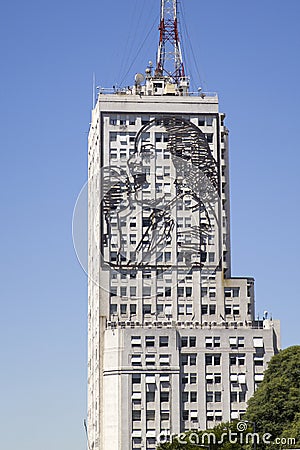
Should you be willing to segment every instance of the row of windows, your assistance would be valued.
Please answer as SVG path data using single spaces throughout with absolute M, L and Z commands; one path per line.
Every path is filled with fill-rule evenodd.
M 145 346 L 148 347 L 154 347 L 158 344 L 157 343 L 155 336 L 146 336 L 145 339 Z M 131 343 L 132 347 L 141 347 L 142 345 L 142 340 L 140 336 L 132 336 L 131 339 Z M 159 343 L 159 347 L 168 347 L 169 343 L 169 337 L 167 336 L 159 336 L 158 343 Z
M 156 365 L 156 355 L 154 354 L 146 354 L 148 355 L 144 355 L 144 359 L 146 367 L 147 366 L 151 366 Z M 131 362 L 132 366 L 136 367 L 137 366 L 142 366 L 142 357 L 143 355 L 139 354 L 141 355 L 132 355 L 131 358 Z M 170 355 L 159 355 L 159 365 L 162 366 L 169 366 L 170 364 Z
M 156 416 L 156 411 L 154 410 L 148 409 L 146 412 L 146 420 L 149 421 L 154 421 Z M 132 410 L 132 420 L 135 421 L 141 421 L 141 410 Z M 163 421 L 168 421 L 170 418 L 170 411 L 161 411 L 160 414 L 160 420 Z
M 110 116 L 109 121 L 110 125 L 119 125 L 123 126 L 128 125 L 135 125 L 139 118 L 134 116 L 119 116 L 121 117 L 114 116 Z M 213 124 L 214 117 L 212 116 L 203 116 L 195 118 L 191 118 L 192 121 L 200 126 L 212 126 Z M 141 120 L 141 124 L 144 125 L 148 124 L 150 120 L 151 120 L 149 116 L 143 116 L 139 119 Z M 157 135 L 168 136 L 167 134 L 163 133 L 154 133 Z M 188 120 L 188 118 L 185 119 Z
M 192 347 L 192 348 L 196 347 L 197 341 L 196 336 L 181 336 L 181 348 Z M 219 348 L 221 345 L 221 338 L 218 336 L 209 337 L 205 337 L 205 348 Z M 245 337 L 229 337 L 229 344 L 231 348 L 237 347 L 238 348 L 243 348 L 245 345 Z M 245 362 L 245 353 L 237 354 L 230 355 L 230 365 L 243 365 Z M 155 347 L 157 343 L 155 336 L 145 336 L 145 347 Z M 131 336 L 131 343 L 132 347 L 142 347 L 142 340 L 141 336 Z M 169 336 L 159 336 L 158 341 L 160 347 L 168 347 L 169 343 Z M 263 361 L 263 357 L 259 356 L 255 356 L 254 359 L 255 365 L 262 365 Z M 254 347 L 263 344 L 263 338 L 253 338 Z M 207 364 L 209 364 L 208 360 L 209 361 L 214 357 L 218 358 L 219 355 L 210 355 L 206 355 L 207 359 Z
M 160 304 L 156 305 L 155 312 L 153 312 L 152 305 L 148 304 L 143 304 L 143 315 L 150 315 L 157 314 L 157 316 L 172 316 L 172 304 Z M 178 315 L 193 315 L 193 304 L 178 304 Z M 202 314 L 208 314 L 212 315 L 216 314 L 216 306 L 210 304 L 208 313 L 208 306 L 203 304 L 202 309 Z M 119 311 L 121 315 L 125 315 L 129 312 L 127 305 L 123 303 L 119 305 Z M 118 304 L 110 304 L 110 313 L 114 315 L 118 313 Z M 137 306 L 134 304 L 130 304 L 130 314 L 136 314 L 137 310 Z M 135 298 L 136 293 L 130 295 Z M 170 295 L 166 295 L 166 297 L 170 297 Z M 113 297 L 117 294 L 112 294 Z

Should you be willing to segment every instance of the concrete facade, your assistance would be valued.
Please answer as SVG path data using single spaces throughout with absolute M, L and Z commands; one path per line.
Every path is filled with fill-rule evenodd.
M 222 421 L 242 418 L 247 401 L 263 378 L 263 373 L 272 355 L 280 349 L 279 323 L 266 318 L 260 321 L 255 320 L 254 279 L 231 277 L 228 142 L 228 131 L 224 123 L 225 115 L 219 112 L 217 94 L 193 94 L 188 91 L 188 80 L 183 78 L 178 86 L 168 82 L 166 77 L 155 78 L 148 70 L 145 85 L 135 85 L 131 90 L 100 94 L 92 114 L 89 136 L 89 260 L 88 327 L 88 432 L 90 448 L 94 450 L 121 450 L 154 449 L 161 433 L 168 436 L 188 429 L 209 428 Z

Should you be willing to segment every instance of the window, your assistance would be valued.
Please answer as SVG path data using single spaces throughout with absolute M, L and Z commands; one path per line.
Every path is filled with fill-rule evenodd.
M 215 366 L 220 365 L 221 357 L 221 355 L 209 355 L 207 354 L 206 353 L 205 358 L 206 365 L 213 365 Z
M 161 411 L 161 420 L 169 420 L 170 418 L 170 412 L 168 411 Z
M 190 402 L 197 402 L 197 392 L 190 392 Z
M 188 355 L 185 354 L 181 356 L 181 364 L 184 366 L 188 364 Z
M 132 367 L 133 366 L 141 366 L 142 364 L 142 359 L 141 355 L 132 355 L 131 360 Z
M 143 278 L 151 278 L 151 270 L 147 269 L 144 269 L 143 272 Z
M 165 262 L 167 262 L 171 261 L 171 252 L 165 252 Z
M 183 392 L 182 395 L 182 402 L 184 403 L 188 402 L 188 392 Z
M 243 341 L 245 341 L 244 337 L 238 337 L 238 347 L 243 347 L 245 346 L 245 342 Z
M 208 288 L 206 287 L 201 287 L 201 297 L 207 296 L 208 292 Z
M 126 315 L 127 313 L 127 305 L 125 304 L 121 304 L 120 307 L 120 311 L 121 315 Z
M 221 402 L 221 392 L 215 392 L 215 402 Z
M 197 355 L 195 354 L 191 354 L 189 357 L 189 361 L 191 366 L 196 365 Z
M 239 402 L 245 402 L 246 400 L 246 392 L 244 391 L 240 391 L 239 394 Z
M 207 142 L 209 143 L 213 143 L 213 134 L 211 133 L 207 133 L 206 136 Z
M 262 348 L 264 347 L 263 338 L 259 337 L 254 337 L 253 339 L 253 343 L 255 348 Z
M 136 244 L 136 234 L 130 234 L 130 244 Z
M 146 392 L 146 402 L 154 402 L 155 400 L 155 391 L 151 392 L 153 391 L 149 392 Z
M 185 305 L 183 304 L 178 304 L 178 313 L 179 315 L 183 315 L 185 310 Z
M 130 314 L 132 315 L 136 315 L 137 309 L 137 305 L 133 304 L 130 304 Z
M 136 295 L 136 288 L 135 286 L 131 286 L 130 289 L 130 297 L 135 297 Z
M 145 360 L 146 360 L 146 364 L 147 366 L 151 365 L 155 365 L 155 355 L 146 355 Z
M 206 119 L 206 126 L 212 126 L 213 122 L 213 117 L 211 116 L 207 116 Z
M 263 357 L 254 357 L 254 366 L 263 366 Z
M 216 289 L 215 287 L 211 287 L 210 289 L 209 287 L 209 298 L 215 298 L 216 296 Z
M 197 422 L 198 418 L 198 412 L 193 410 L 190 412 L 191 420 L 193 422 Z
M 170 356 L 168 355 L 160 355 L 160 366 L 166 366 L 170 364 Z
M 193 313 L 193 308 L 192 304 L 187 304 L 186 307 L 186 314 L 188 315 L 192 315 Z
M 111 304 L 110 307 L 110 314 L 117 314 L 117 304 Z
M 189 339 L 189 343 L 190 347 L 196 347 L 196 337 L 190 337 Z
M 133 374 L 132 377 L 132 383 L 135 384 L 140 384 L 141 382 L 141 375 L 139 374 Z
M 127 287 L 123 287 L 123 285 L 120 289 L 120 296 L 122 297 L 126 297 L 127 293 Z
M 186 287 L 186 297 L 191 297 L 192 295 L 192 287 Z
M 147 347 L 154 347 L 155 345 L 155 337 L 153 336 L 146 336 L 145 340 L 146 346 Z
M 154 421 L 155 419 L 155 410 L 147 410 L 146 415 L 146 419 L 149 420 Z
M 225 305 L 225 315 L 231 315 L 231 312 L 232 310 L 230 305 Z
M 215 384 L 220 384 L 221 382 L 221 374 L 215 374 L 214 377 Z
M 169 392 L 160 392 L 160 401 L 163 402 L 169 402 Z
M 233 305 L 232 312 L 233 315 L 239 315 L 240 313 L 239 305 Z
M 183 410 L 182 415 L 182 419 L 185 421 L 189 420 L 189 411 Z
M 209 305 L 209 314 L 212 315 L 216 314 L 216 305 Z
M 146 315 L 146 314 L 150 315 L 151 313 L 151 305 L 145 305 L 144 303 L 143 308 L 143 314 Z
M 159 346 L 162 347 L 168 347 L 168 343 L 169 339 L 168 336 L 160 336 L 159 339 Z
M 208 255 L 209 257 L 209 262 L 212 263 L 215 261 L 215 253 L 211 252 L 210 251 Z
M 205 344 L 206 348 L 220 347 L 220 337 L 206 337 L 205 340 Z
M 187 347 L 188 345 L 188 338 L 186 337 L 182 337 L 181 340 L 181 347 Z
M 178 297 L 183 297 L 184 295 L 184 288 L 182 287 L 178 287 L 177 290 Z
M 167 297 L 171 297 L 171 288 L 165 288 L 165 296 Z
M 233 354 L 235 355 L 230 355 L 230 365 L 237 365 L 241 366 L 245 365 L 245 354 L 237 354 L 239 355 Z
M 139 410 L 133 410 L 132 413 L 132 420 L 135 421 L 140 421 L 141 419 L 141 411 Z
M 206 395 L 206 401 L 209 402 L 213 402 L 213 393 L 211 392 L 207 392 Z
M 230 397 L 230 401 L 233 402 L 237 402 L 238 394 L 237 392 L 231 392 Z
M 219 348 L 220 346 L 220 337 L 214 337 L 214 346 L 215 348 Z
M 112 286 L 110 289 L 110 295 L 111 297 L 115 297 L 117 294 L 117 288 Z
M 143 286 L 143 296 L 146 297 L 151 296 L 151 287 L 149 286 Z
M 197 374 L 195 373 L 191 373 L 190 376 L 190 384 L 196 384 L 197 382 Z
M 201 312 L 203 315 L 208 313 L 208 305 L 202 305 L 201 308 Z

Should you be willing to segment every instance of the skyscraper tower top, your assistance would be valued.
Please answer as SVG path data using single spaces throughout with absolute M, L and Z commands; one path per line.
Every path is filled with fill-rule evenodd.
M 157 62 L 155 74 L 157 76 L 161 76 L 165 75 L 169 77 L 177 84 L 179 83 L 180 79 L 185 76 L 184 66 L 180 42 L 178 26 L 178 16 L 177 12 L 178 8 L 178 0 L 161 0 L 161 9 L 159 31 L 160 29 L 159 43 L 157 55 Z

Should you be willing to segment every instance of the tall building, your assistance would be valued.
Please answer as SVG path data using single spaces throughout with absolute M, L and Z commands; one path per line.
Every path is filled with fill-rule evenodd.
M 279 324 L 265 316 L 263 320 L 255 320 L 254 279 L 231 276 L 228 146 L 228 131 L 224 123 L 225 115 L 219 111 L 217 94 L 191 91 L 182 60 L 177 23 L 177 0 L 162 0 L 159 44 L 156 64 L 149 63 L 145 75 L 136 74 L 134 86 L 122 90 L 100 91 L 92 116 L 88 145 L 89 193 L 88 392 L 88 436 L 90 450 L 123 450 L 154 449 L 161 433 L 168 436 L 193 428 L 212 428 L 216 423 L 240 418 L 245 411 L 247 401 L 263 378 L 263 372 L 272 355 L 279 350 Z

